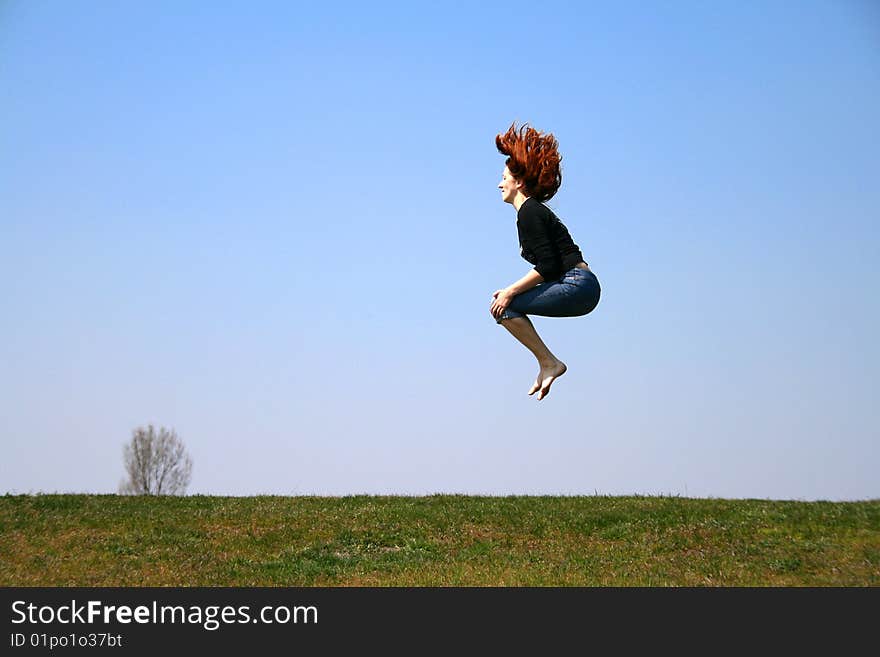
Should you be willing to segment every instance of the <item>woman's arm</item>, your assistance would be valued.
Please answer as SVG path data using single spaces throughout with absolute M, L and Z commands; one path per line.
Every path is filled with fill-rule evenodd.
M 534 266 L 536 272 L 542 276 L 544 280 L 553 280 L 562 275 L 561 268 L 561 259 L 551 234 L 551 226 L 557 221 L 551 211 L 542 204 L 536 202 L 522 205 L 517 215 L 517 228 L 521 246 L 530 253 L 531 257 L 527 258 Z
M 534 269 L 532 269 L 524 276 L 516 282 L 506 288 L 505 289 L 509 292 L 511 296 L 515 296 L 532 288 L 541 283 L 546 279 Z
M 493 301 L 490 308 L 492 315 L 497 318 L 507 307 L 515 296 L 530 289 L 543 282 L 544 279 L 536 270 L 532 269 L 524 276 L 516 282 L 506 288 L 498 290 L 493 294 Z

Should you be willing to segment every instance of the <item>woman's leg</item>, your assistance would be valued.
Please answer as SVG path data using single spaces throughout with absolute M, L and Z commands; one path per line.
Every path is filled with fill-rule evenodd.
M 532 352 L 538 361 L 540 369 L 535 382 L 529 392 L 529 396 L 539 391 L 538 400 L 546 397 L 554 380 L 566 372 L 566 365 L 552 354 L 537 333 L 527 314 L 561 317 L 581 316 L 592 311 L 599 301 L 600 291 L 598 280 L 593 273 L 579 268 L 568 271 L 559 282 L 544 283 L 516 296 L 508 308 L 496 319 L 497 323 L 504 325 L 512 335 Z
M 533 353 L 539 364 L 540 370 L 536 380 L 528 394 L 531 395 L 538 391 L 538 400 L 542 399 L 548 395 L 553 381 L 566 372 L 567 366 L 553 355 L 538 334 L 529 318 L 525 316 L 502 319 L 500 323 L 520 342 Z

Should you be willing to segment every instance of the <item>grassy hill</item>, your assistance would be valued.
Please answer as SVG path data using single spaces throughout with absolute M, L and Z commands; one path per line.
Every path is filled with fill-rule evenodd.
M 443 495 L 420 497 L 368 496 L 332 497 L 125 497 L 110 495 L 3 496 L 0 500 L 0 586 L 683 586 L 880 586 L 880 500 L 859 502 L 817 502 L 705 499 L 670 497 L 482 497 Z

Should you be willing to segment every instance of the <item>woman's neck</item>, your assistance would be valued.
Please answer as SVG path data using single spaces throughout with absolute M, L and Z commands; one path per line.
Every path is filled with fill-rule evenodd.
M 518 191 L 516 196 L 513 200 L 513 204 L 517 212 L 522 205 L 529 197 L 525 195 Z

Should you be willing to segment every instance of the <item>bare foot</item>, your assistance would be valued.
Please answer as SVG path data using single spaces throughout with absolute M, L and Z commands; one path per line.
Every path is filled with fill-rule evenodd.
M 540 370 L 535 382 L 529 391 L 527 395 L 532 395 L 540 389 L 542 380 Z
M 541 382 L 539 388 L 539 393 L 537 399 L 541 400 L 549 394 L 551 385 L 555 379 L 563 375 L 567 370 L 567 366 L 561 361 L 557 360 L 556 364 L 549 368 L 542 367 L 539 376 Z

